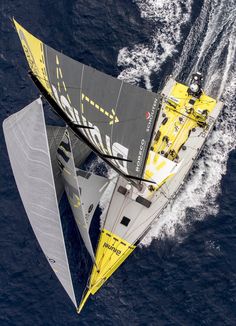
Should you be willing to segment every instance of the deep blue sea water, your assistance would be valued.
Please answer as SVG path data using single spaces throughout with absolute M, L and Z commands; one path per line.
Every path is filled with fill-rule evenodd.
M 194 70 L 200 69 L 205 75 L 205 86 L 209 94 L 223 99 L 225 103 L 224 111 L 186 183 L 175 200 L 162 215 L 142 244 L 101 290 L 88 303 L 81 315 L 77 315 L 72 304 L 48 265 L 33 234 L 17 191 L 9 162 L 1 128 L 0 184 L 0 325 L 162 325 L 236 325 L 236 153 L 235 149 L 236 133 L 236 5 L 235 0 L 157 0 L 53 0 L 11 1 L 1 0 L 0 7 L 0 113 L 1 123 L 6 117 L 22 108 L 38 96 L 38 92 L 27 75 L 27 66 L 18 37 L 9 19 L 14 16 L 22 25 L 49 45 L 82 62 L 110 74 L 155 91 L 161 88 L 167 76 L 171 74 L 184 82 Z M 89 261 L 73 223 L 69 207 L 65 202 L 61 209 L 70 248 L 73 242 L 75 248 L 72 258 L 79 291 L 85 283 L 89 268 Z M 47 109 L 47 118 L 51 122 L 58 118 Z

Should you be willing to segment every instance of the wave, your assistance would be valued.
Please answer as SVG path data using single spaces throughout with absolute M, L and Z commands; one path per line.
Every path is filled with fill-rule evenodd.
M 187 235 L 187 231 L 194 221 L 204 218 L 209 215 L 216 215 L 218 211 L 217 201 L 217 197 L 220 192 L 220 182 L 223 176 L 226 172 L 228 156 L 231 150 L 235 149 L 236 133 L 235 93 L 236 91 L 236 49 L 235 40 L 236 36 L 235 13 L 235 8 L 234 1 L 205 1 L 203 8 L 191 31 L 183 49 L 180 62 L 177 63 L 173 73 L 174 76 L 181 74 L 184 64 L 188 62 L 190 55 L 194 49 L 197 59 L 191 66 L 190 74 L 195 71 L 199 70 L 204 72 L 207 92 L 223 100 L 225 104 L 223 113 L 217 123 L 215 129 L 206 144 L 200 159 L 196 162 L 195 167 L 181 191 L 174 201 L 170 204 L 153 226 L 150 232 L 141 243 L 148 246 L 154 238 L 174 237 L 180 241 Z M 200 35 L 204 35 L 199 47 L 199 38 L 195 37 L 197 30 Z M 195 51 L 198 44 L 198 52 Z
M 136 0 L 142 17 L 154 23 L 154 29 L 150 34 L 150 44 L 138 44 L 131 48 L 126 47 L 120 50 L 117 64 L 125 68 L 118 77 L 136 85 L 143 77 L 147 90 L 152 88 L 150 77 L 151 73 L 158 71 L 163 63 L 173 55 L 179 43 L 184 42 L 183 49 L 179 59 L 176 63 L 172 74 L 177 78 L 187 78 L 193 72 L 199 70 L 205 74 L 205 87 L 208 93 L 223 100 L 225 104 L 223 113 L 217 122 L 216 127 L 207 142 L 202 153 L 189 177 L 175 200 L 171 202 L 155 223 L 150 231 L 142 241 L 142 245 L 146 246 L 151 244 L 152 239 L 173 238 L 181 242 L 188 233 L 187 231 L 194 221 L 204 218 L 209 215 L 216 215 L 218 211 L 217 197 L 220 192 L 220 182 L 226 171 L 229 152 L 235 148 L 236 134 L 236 116 L 234 108 L 236 104 L 235 98 L 236 88 L 236 46 L 235 41 L 236 33 L 234 0 L 205 0 L 198 17 L 192 27 L 185 41 L 181 32 L 182 27 L 190 21 L 193 2 L 181 0 L 174 3 L 170 0 Z M 111 188 L 115 185 L 116 174 L 110 170 L 113 181 L 102 200 L 101 206 L 103 210 L 102 220 L 103 222 L 111 195 Z
M 174 2 L 171 0 L 136 0 L 135 2 L 139 8 L 140 12 L 142 18 L 151 22 L 153 26 L 153 31 L 150 32 L 150 44 L 138 44 L 131 48 L 125 47 L 119 51 L 118 58 L 118 65 L 125 68 L 120 74 L 118 78 L 122 79 L 133 84 L 138 84 L 142 78 L 144 79 L 146 88 L 148 89 L 152 89 L 150 78 L 151 72 L 158 72 L 162 64 L 176 52 L 176 48 L 183 38 L 181 31 L 183 26 L 190 20 L 192 0 L 181 0 Z

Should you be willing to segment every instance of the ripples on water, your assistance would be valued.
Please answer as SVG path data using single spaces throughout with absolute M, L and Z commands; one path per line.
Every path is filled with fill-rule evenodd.
M 236 277 L 235 255 L 236 249 L 235 197 L 236 165 L 235 144 L 236 41 L 236 0 L 136 0 L 129 2 L 125 0 L 101 2 L 97 0 L 57 1 L 36 1 L 30 4 L 16 1 L 9 3 L 5 1 L 0 8 L 3 18 L 0 55 L 2 95 L 0 99 L 2 119 L 19 109 L 35 98 L 36 93 L 26 75 L 26 67 L 18 40 L 7 18 L 14 15 L 25 26 L 55 48 L 63 48 L 64 52 L 77 59 L 134 84 L 139 84 L 155 91 L 162 85 L 167 75 L 171 73 L 179 80 L 185 81 L 194 70 L 201 70 L 205 76 L 205 85 L 208 92 L 224 100 L 225 108 L 194 169 L 175 201 L 168 207 L 143 241 L 143 246 L 135 252 L 107 284 L 88 304 L 81 316 L 77 316 L 65 293 L 55 279 L 37 245 L 29 227 L 14 184 L 3 141 L 1 144 L 2 154 L 1 175 L 1 207 L 3 216 L 1 220 L 1 255 L 0 286 L 2 294 L 0 300 L 0 325 L 193 325 L 235 325 Z M 82 257 L 79 273 L 85 281 L 86 259 Z M 109 197 L 108 193 L 101 204 L 105 212 Z M 77 238 L 71 233 L 71 242 Z
M 185 229 L 189 222 L 186 218 L 186 209 L 191 208 L 199 211 L 195 218 L 201 219 L 210 214 L 218 214 L 217 197 L 220 191 L 220 183 L 222 176 L 226 171 L 227 160 L 231 150 L 235 148 L 236 134 L 236 114 L 235 110 L 236 78 L 236 25 L 235 21 L 236 15 L 236 6 L 235 1 L 209 0 L 205 1 L 195 22 L 191 27 L 187 40 L 183 40 L 186 36 L 181 33 L 182 28 L 191 21 L 191 14 L 194 7 L 194 1 L 161 1 L 149 0 L 141 1 L 137 0 L 136 2 L 140 9 L 142 18 L 153 21 L 154 27 L 150 37 L 152 41 L 149 45 L 139 44 L 132 49 L 124 48 L 120 50 L 117 63 L 125 67 L 119 77 L 128 81 L 137 83 L 143 75 L 145 79 L 147 88 L 151 89 L 150 76 L 153 72 L 157 74 L 167 58 L 173 56 L 179 43 L 183 43 L 183 49 L 179 58 L 175 64 L 172 74 L 180 80 L 198 70 L 204 74 L 206 91 L 211 95 L 222 99 L 225 103 L 224 113 L 218 123 L 216 129 L 208 141 L 201 157 L 196 164 L 194 172 L 189 178 L 178 197 L 165 211 L 142 243 L 146 245 L 150 244 L 152 238 L 158 238 L 164 236 L 176 236 L 176 232 L 180 227 Z

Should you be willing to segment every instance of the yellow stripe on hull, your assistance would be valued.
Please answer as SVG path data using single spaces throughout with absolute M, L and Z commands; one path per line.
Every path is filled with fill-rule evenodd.
M 189 101 L 191 100 L 192 96 L 187 93 L 188 87 L 180 83 L 176 83 L 171 92 L 167 103 L 164 109 L 166 123 L 161 125 L 159 131 L 160 134 L 159 139 L 152 144 L 153 150 L 154 152 L 159 153 L 171 160 L 175 160 L 175 156 L 170 154 L 175 152 L 177 156 L 181 147 L 187 140 L 189 136 L 190 131 L 198 126 L 199 121 L 196 117 L 192 112 L 192 111 L 188 113 L 188 108 L 190 108 Z M 215 107 L 217 101 L 203 93 L 200 98 L 196 100 L 193 106 L 192 105 L 193 110 L 202 109 L 207 110 L 210 114 Z
M 136 247 L 118 236 L 107 230 L 103 229 L 100 237 L 96 254 L 96 265 L 94 264 L 89 283 L 88 289 L 85 295 L 81 301 L 80 306 L 77 310 L 78 314 L 81 311 L 90 294 L 94 295 L 106 281 L 116 270 L 127 258 L 133 251 Z

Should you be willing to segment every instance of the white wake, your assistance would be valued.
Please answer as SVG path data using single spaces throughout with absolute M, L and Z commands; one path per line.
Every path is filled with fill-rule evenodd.
M 125 68 L 118 78 L 122 79 L 132 84 L 136 84 L 143 78 L 147 89 L 151 89 L 150 76 L 152 72 L 158 72 L 158 71 L 163 63 L 174 54 L 176 47 L 182 40 L 181 29 L 190 19 L 191 7 L 192 0 L 181 0 L 177 1 L 167 0 L 134 0 L 140 10 L 141 17 L 153 23 L 153 31 L 150 31 L 150 44 L 138 44 L 133 48 L 125 47 L 119 51 L 118 60 L 118 65 Z
M 221 0 L 210 1 L 206 0 L 201 13 L 198 19 L 192 29 L 183 49 L 180 61 L 176 65 L 173 75 L 177 76 L 184 64 L 189 64 L 188 57 L 194 42 L 199 42 L 196 33 L 204 36 L 200 44 L 199 51 L 196 55 L 198 59 L 193 65 L 191 73 L 197 70 L 201 70 L 207 62 L 207 70 L 203 71 L 206 76 L 206 90 L 211 94 L 223 99 L 225 103 L 224 113 L 217 123 L 216 128 L 207 142 L 202 155 L 196 164 L 194 171 L 189 177 L 182 190 L 176 198 L 167 208 L 156 222 L 150 232 L 141 243 L 144 245 L 149 245 L 153 238 L 177 237 L 180 241 L 184 234 L 184 232 L 194 220 L 205 218 L 208 214 L 215 215 L 218 211 L 216 199 L 220 191 L 220 183 L 222 175 L 226 173 L 227 162 L 230 151 L 235 148 L 236 134 L 236 115 L 235 111 L 236 75 L 236 47 L 235 43 L 236 33 L 235 17 L 236 19 L 234 1 L 219 1 Z M 207 28 L 204 35 L 203 33 L 207 19 L 207 15 L 209 15 L 208 20 Z M 191 219 L 187 215 L 187 208 L 191 214 Z M 217 43 L 217 46 L 212 50 L 212 46 Z M 210 15 L 209 14 L 209 8 L 211 8 Z
M 218 211 L 216 199 L 220 191 L 220 182 L 226 171 L 228 157 L 231 150 L 235 148 L 236 134 L 236 115 L 235 111 L 236 75 L 236 12 L 234 0 L 205 0 L 200 14 L 192 27 L 179 58 L 172 75 L 178 76 L 186 65 L 190 66 L 190 73 L 199 70 L 203 70 L 206 82 L 206 90 L 212 95 L 223 99 L 225 103 L 224 111 L 216 125 L 216 128 L 205 145 L 203 153 L 197 162 L 193 171 L 177 197 L 165 210 L 142 242 L 143 245 L 149 245 L 153 238 L 174 237 L 180 241 L 187 234 L 186 230 L 195 220 L 205 218 L 208 214 L 215 215 Z M 162 64 L 173 55 L 178 45 L 183 39 L 181 28 L 190 21 L 192 6 L 192 0 L 178 0 L 174 2 L 170 0 L 136 0 L 142 17 L 153 22 L 156 27 L 150 34 L 150 44 L 138 44 L 133 48 L 126 47 L 120 50 L 117 64 L 125 68 L 118 77 L 136 85 L 143 77 L 147 89 L 151 89 L 150 76 L 154 71 L 157 75 Z M 103 218 L 111 195 L 110 188 L 102 200 Z M 194 58 L 189 63 L 189 55 L 194 48 L 198 49 Z M 191 211 L 191 219 L 189 215 L 187 211 Z

